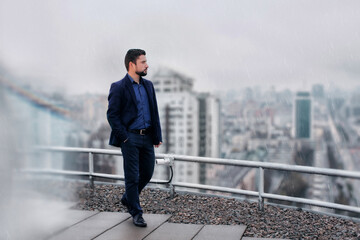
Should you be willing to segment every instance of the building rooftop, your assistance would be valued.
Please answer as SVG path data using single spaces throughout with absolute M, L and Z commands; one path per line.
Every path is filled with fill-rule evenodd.
M 296 96 L 301 97 L 309 97 L 310 96 L 310 92 L 300 91 L 296 93 Z
M 355 219 L 348 219 L 305 211 L 299 208 L 284 208 L 277 206 L 265 205 L 264 213 L 258 209 L 257 203 L 245 200 L 237 199 L 231 196 L 225 197 L 197 193 L 179 192 L 172 199 L 168 191 L 152 187 L 144 189 L 140 199 L 148 223 L 152 222 L 154 218 L 163 218 L 162 223 L 166 222 L 169 228 L 182 229 L 184 236 L 200 225 L 199 229 L 206 225 L 231 226 L 239 226 L 231 230 L 239 233 L 239 229 L 247 227 L 241 236 L 245 239 L 270 238 L 275 239 L 356 239 L 360 237 L 360 222 Z M 124 191 L 124 186 L 112 184 L 96 184 L 93 190 L 88 184 L 77 181 L 37 181 L 35 189 L 62 200 L 71 201 L 76 203 L 71 207 L 75 210 L 82 210 L 84 215 L 95 211 L 117 213 L 125 213 L 126 211 L 119 201 Z M 108 214 L 103 214 L 104 218 L 113 218 Z M 166 230 L 160 227 L 159 232 Z M 191 237 L 179 239 L 193 239 Z M 124 216 L 119 214 L 116 218 Z M 66 194 L 62 190 L 67 189 Z M 174 227 L 174 224 L 182 224 Z M 190 224 L 194 226 L 183 226 Z

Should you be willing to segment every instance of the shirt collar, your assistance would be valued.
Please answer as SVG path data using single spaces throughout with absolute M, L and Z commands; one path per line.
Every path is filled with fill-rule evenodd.
M 131 83 L 132 83 L 135 84 L 133 83 L 137 84 L 131 76 L 127 73 L 127 75 L 131 81 Z M 139 83 L 140 83 L 141 85 L 143 80 L 141 76 L 140 79 Z

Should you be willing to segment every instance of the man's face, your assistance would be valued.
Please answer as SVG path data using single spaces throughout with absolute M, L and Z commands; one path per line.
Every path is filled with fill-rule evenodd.
M 136 74 L 140 76 L 146 76 L 147 74 L 147 70 L 149 66 L 147 64 L 147 60 L 145 55 L 141 55 L 136 59 L 135 70 Z

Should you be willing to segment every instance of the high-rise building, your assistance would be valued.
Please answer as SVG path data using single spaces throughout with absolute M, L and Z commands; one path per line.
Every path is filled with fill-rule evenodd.
M 199 117 L 199 151 L 198 156 L 214 157 L 215 158 L 220 156 L 220 121 L 220 103 L 219 99 L 215 97 L 208 93 L 198 93 L 199 109 L 198 115 Z
M 324 92 L 324 86 L 321 84 L 316 84 L 312 86 L 312 94 L 313 98 L 318 99 L 323 99 L 325 95 Z
M 350 101 L 350 117 L 359 118 L 360 116 L 360 97 L 358 93 L 357 94 L 353 94 Z
M 164 142 L 161 150 L 167 153 L 179 154 L 197 156 L 198 154 L 198 142 L 199 136 L 198 125 L 198 116 L 199 105 L 196 96 L 188 92 L 181 93 L 161 93 L 157 94 L 158 105 L 163 138 Z
M 166 68 L 160 68 L 155 74 L 152 78 L 152 82 L 153 82 L 156 93 L 169 93 L 190 92 L 192 91 L 193 83 L 193 79 L 192 79 L 181 74 L 173 70 Z
M 312 136 L 312 104 L 311 97 L 309 92 L 297 92 L 294 103 L 293 126 L 293 134 L 295 138 L 301 138 L 310 139 Z
M 164 144 L 156 151 L 160 153 L 166 153 L 197 156 L 198 152 L 198 141 L 199 137 L 198 130 L 198 119 L 197 115 L 199 106 L 197 98 L 192 92 L 193 80 L 179 73 L 169 69 L 163 68 L 156 72 L 152 79 L 157 96 L 159 114 Z M 173 180 L 183 182 L 198 182 L 199 174 L 198 164 L 181 162 L 176 162 L 175 167 L 175 176 Z M 156 168 L 154 174 L 154 178 L 163 178 L 167 173 L 167 169 L 161 168 Z
M 199 120 L 199 151 L 198 155 L 201 156 L 212 157 L 216 158 L 220 156 L 220 103 L 219 99 L 213 96 L 208 93 L 202 93 L 198 94 L 199 108 L 199 114 L 198 112 Z M 199 184 L 206 184 L 206 172 L 207 164 L 199 164 Z
M 0 76 L 0 87 L 2 90 L 1 95 L 4 101 L 9 102 L 7 115 L 11 118 L 12 124 L 17 127 L 13 136 L 17 141 L 17 147 L 24 150 L 28 149 L 34 146 L 65 146 L 68 136 L 76 129 L 81 127 L 73 120 L 70 110 L 57 103 L 53 103 L 52 99 L 36 94 L 30 89 L 26 89 L 18 83 L 13 82 Z M 39 156 L 35 155 L 29 155 L 23 156 L 27 159 L 21 159 L 23 167 L 41 167 L 58 169 L 62 169 L 66 161 L 63 160 L 61 155 L 52 155 L 50 160 L 50 152 Z
M 197 94 L 192 91 L 193 80 L 175 71 L 168 69 L 160 69 L 152 78 L 157 97 L 164 144 L 156 151 L 160 153 L 167 153 L 196 156 L 206 156 L 219 157 L 219 100 L 209 94 Z M 205 169 L 195 163 L 176 162 L 175 169 L 175 181 L 198 183 L 205 175 Z M 154 178 L 162 178 L 166 173 L 166 169 L 157 168 L 154 174 Z

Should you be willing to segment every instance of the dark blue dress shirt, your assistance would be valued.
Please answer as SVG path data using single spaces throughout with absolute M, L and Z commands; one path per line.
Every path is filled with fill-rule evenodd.
M 140 81 L 138 85 L 128 73 L 129 80 L 130 79 L 131 80 L 134 91 L 136 96 L 138 113 L 137 117 L 134 122 L 130 125 L 129 129 L 145 129 L 151 126 L 151 118 L 149 104 L 148 96 L 146 91 L 144 87 L 142 78 L 140 78 Z

